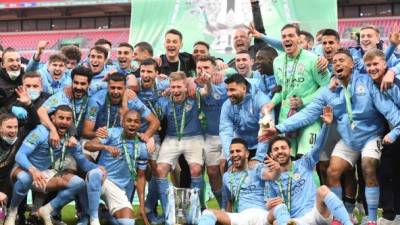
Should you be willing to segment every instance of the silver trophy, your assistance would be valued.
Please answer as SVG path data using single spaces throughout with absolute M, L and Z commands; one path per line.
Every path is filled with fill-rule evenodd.
M 169 215 L 167 220 L 167 224 L 171 225 L 180 224 L 178 225 L 189 224 L 196 224 L 200 216 L 201 212 L 199 197 L 199 189 L 182 188 L 178 188 L 172 187 L 171 186 L 169 196 L 169 203 L 170 209 L 168 210 L 170 215 Z

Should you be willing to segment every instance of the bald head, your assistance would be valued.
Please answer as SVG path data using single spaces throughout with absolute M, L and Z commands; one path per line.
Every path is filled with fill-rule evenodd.
M 139 116 L 140 118 L 140 115 L 137 111 L 133 110 L 129 110 L 126 112 L 125 113 L 123 116 L 123 120 L 124 119 L 131 116 Z

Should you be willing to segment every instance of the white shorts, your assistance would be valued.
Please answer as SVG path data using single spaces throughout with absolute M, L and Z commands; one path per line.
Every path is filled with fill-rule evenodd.
M 68 153 L 65 155 L 64 164 L 63 170 L 67 170 L 65 169 L 76 171 L 78 170 L 77 163 L 75 159 L 71 154 Z M 61 157 L 57 159 L 55 163 L 55 168 L 58 168 L 60 164 L 61 160 Z
M 101 197 L 106 204 L 112 216 L 114 213 L 124 208 L 127 208 L 132 209 L 132 206 L 127 196 L 127 193 L 111 181 L 107 179 L 103 182 L 102 189 Z
M 222 149 L 221 140 L 219 136 L 206 135 L 204 151 L 204 157 L 205 165 L 208 166 L 213 166 L 220 165 L 220 161 L 225 158 L 224 157 L 222 151 Z
M 203 154 L 204 138 L 201 136 L 183 137 L 179 142 L 177 137 L 167 136 L 162 143 L 158 159 L 157 158 L 157 163 L 165 163 L 169 164 L 174 168 L 180 155 L 183 154 L 189 165 L 190 164 L 196 164 L 203 165 Z
M 333 149 L 332 155 L 343 159 L 348 162 L 352 166 L 354 166 L 360 156 L 360 152 L 358 151 L 353 150 L 344 143 L 341 139 L 336 145 L 334 151 Z M 372 158 L 379 160 L 381 156 L 382 152 L 382 141 L 380 137 L 377 137 L 372 139 L 366 143 L 361 151 L 361 157 L 363 158 L 367 157 Z
M 32 187 L 34 191 L 45 193 L 47 193 L 46 187 L 47 187 L 47 183 L 53 178 L 58 175 L 59 175 L 55 169 L 47 169 L 43 171 L 41 171 L 46 177 L 46 186 L 42 188 L 35 186 L 32 182 Z
M 333 219 L 333 217 L 332 212 L 328 218 L 324 218 L 317 209 L 315 205 L 314 208 L 310 211 L 301 217 L 292 219 L 299 225 L 330 225 Z
M 161 141 L 159 135 L 155 135 L 153 136 L 155 143 L 155 151 L 153 153 L 149 153 L 149 160 L 157 161 L 156 160 L 158 159 L 161 146 Z
M 250 209 L 246 209 L 239 213 L 227 213 L 230 219 L 231 223 L 231 225 L 269 225 L 267 217 L 268 215 L 268 211 L 264 209 L 256 208 L 248 208 Z

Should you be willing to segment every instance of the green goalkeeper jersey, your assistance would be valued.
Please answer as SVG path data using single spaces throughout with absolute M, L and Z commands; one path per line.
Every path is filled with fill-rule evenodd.
M 320 88 L 328 84 L 330 80 L 330 74 L 328 70 L 326 70 L 319 72 L 317 68 L 317 64 L 318 56 L 309 51 L 302 49 L 296 57 L 291 58 L 285 53 L 278 56 L 274 61 L 274 72 L 277 84 L 282 87 L 281 92 L 275 94 L 272 101 L 275 105 L 282 103 L 279 118 L 279 123 L 285 120 L 290 109 L 289 100 L 290 97 L 295 96 L 300 97 L 304 106 L 311 102 L 314 96 L 318 94 Z M 302 109 L 296 109 L 299 111 Z

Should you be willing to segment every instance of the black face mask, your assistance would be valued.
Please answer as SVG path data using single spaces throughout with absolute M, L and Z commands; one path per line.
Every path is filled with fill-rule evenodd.
M 383 45 L 384 43 L 381 39 L 377 45 L 377 47 L 379 50 L 383 50 Z

